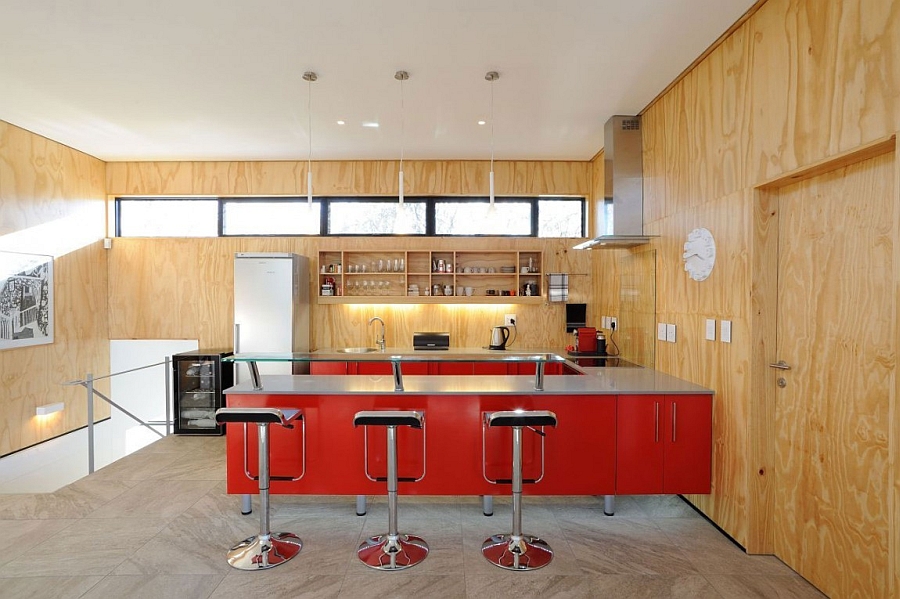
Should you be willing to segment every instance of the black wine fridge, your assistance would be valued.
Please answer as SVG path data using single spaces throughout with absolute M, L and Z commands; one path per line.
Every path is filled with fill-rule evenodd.
M 215 411 L 224 405 L 223 391 L 234 384 L 234 363 L 223 362 L 223 358 L 232 355 L 232 351 L 206 350 L 198 350 L 172 355 L 172 361 L 174 388 L 174 433 L 185 435 L 222 435 L 225 431 L 224 425 L 217 425 L 215 419 Z

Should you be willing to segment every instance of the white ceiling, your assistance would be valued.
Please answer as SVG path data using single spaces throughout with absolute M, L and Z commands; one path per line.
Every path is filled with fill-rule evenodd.
M 490 159 L 490 125 L 478 126 L 477 120 L 490 118 L 492 85 L 494 93 L 494 154 L 496 159 L 589 160 L 603 145 L 603 124 L 612 114 L 637 114 L 753 4 L 752 0 L 0 0 L 0 119 L 106 160 L 306 160 L 309 147 L 307 117 L 312 112 L 312 159 L 397 159 L 403 146 L 405 159 Z M 319 75 L 311 87 L 311 111 L 307 111 L 308 87 L 301 74 L 310 69 Z M 407 70 L 411 78 L 403 84 L 403 111 L 396 70 Z M 492 84 L 483 78 L 488 70 L 498 70 L 501 78 Z M 367 120 L 380 123 L 378 130 L 361 127 Z

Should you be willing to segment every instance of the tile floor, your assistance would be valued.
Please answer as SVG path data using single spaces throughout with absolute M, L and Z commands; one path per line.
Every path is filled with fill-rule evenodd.
M 354 497 L 272 496 L 272 530 L 296 532 L 304 541 L 303 551 L 292 561 L 268 571 L 246 572 L 231 569 L 223 558 L 228 547 L 258 531 L 258 515 L 240 516 L 239 498 L 225 494 L 224 438 L 168 437 L 52 494 L 0 495 L 0 537 L 7 539 L 7 550 L 0 555 L 0 597 L 93 598 L 123 597 L 244 598 L 262 593 L 268 598 L 446 597 L 687 598 L 803 598 L 823 595 L 773 556 L 748 556 L 676 496 L 618 497 L 615 517 L 604 517 L 601 497 L 525 497 L 524 532 L 541 536 L 555 549 L 554 562 L 534 572 L 508 572 L 492 566 L 480 556 L 480 543 L 488 536 L 510 528 L 509 499 L 496 497 L 494 518 L 483 517 L 477 497 L 400 497 L 400 530 L 424 536 L 432 550 L 424 563 L 403 572 L 373 572 L 356 560 L 354 549 L 363 537 L 383 532 L 387 525 L 386 502 L 380 497 L 371 498 L 367 517 L 354 516 Z

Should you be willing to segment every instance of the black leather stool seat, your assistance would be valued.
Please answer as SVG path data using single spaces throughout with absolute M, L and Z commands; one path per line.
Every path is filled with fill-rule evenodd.
M 383 411 L 361 411 L 356 414 L 353 421 L 355 427 L 360 426 L 408 426 L 414 428 L 422 428 L 424 417 L 423 412 L 413 411 L 395 411 L 385 410 Z
M 275 423 L 285 426 L 291 421 L 295 419 L 299 416 L 302 418 L 300 409 L 287 409 L 256 407 L 225 407 L 216 411 L 216 423 L 238 422 L 261 423 Z
M 487 424 L 490 426 L 506 426 L 510 427 L 523 426 L 556 426 L 557 422 L 556 416 L 553 412 L 544 410 L 545 411 L 504 411 L 494 412 L 486 415 Z

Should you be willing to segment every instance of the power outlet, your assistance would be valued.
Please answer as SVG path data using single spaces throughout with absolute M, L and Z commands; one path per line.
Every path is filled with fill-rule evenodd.
M 517 326 L 517 319 L 516 314 L 505 314 L 504 319 L 504 326 Z
M 609 324 L 608 328 L 612 330 L 616 330 L 617 328 L 617 318 L 615 317 L 609 317 Z

